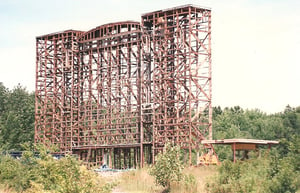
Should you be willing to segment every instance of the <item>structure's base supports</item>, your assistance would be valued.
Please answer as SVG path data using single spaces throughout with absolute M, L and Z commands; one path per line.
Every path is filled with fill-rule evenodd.
M 142 156 L 141 154 L 140 147 L 113 148 L 103 148 L 87 149 L 73 150 L 73 154 L 77 155 L 80 160 L 86 165 L 89 167 L 87 168 L 99 167 L 103 165 L 106 165 L 111 168 L 118 169 L 125 169 L 142 167 L 142 165 L 147 164 L 152 164 L 152 145 L 144 145 L 144 152 Z M 141 157 L 143 157 L 144 163 L 141 163 Z

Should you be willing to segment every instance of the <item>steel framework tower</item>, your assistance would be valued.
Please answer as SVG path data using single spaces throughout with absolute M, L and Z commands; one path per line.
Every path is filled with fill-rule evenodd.
M 79 80 L 79 73 L 78 71 L 79 65 L 78 51 L 79 52 L 78 36 L 83 32 L 71 30 L 42 36 L 36 38 L 36 88 L 35 133 L 35 141 L 43 143 L 46 145 L 57 144 L 62 152 L 68 152 L 72 150 L 71 138 L 74 132 L 78 131 L 78 120 L 80 115 L 79 108 L 80 93 Z
M 115 168 L 121 168 L 141 166 L 146 162 L 152 164 L 155 160 L 155 156 L 163 147 L 168 140 L 188 150 L 189 160 L 191 160 L 192 149 L 199 148 L 200 141 L 206 138 L 212 138 L 211 74 L 211 10 L 191 5 L 156 11 L 142 15 L 141 23 L 129 21 L 106 24 L 85 32 L 70 30 L 37 37 L 36 107 L 35 141 L 50 145 L 55 144 L 61 153 L 70 153 L 77 154 L 88 165 L 108 164 Z

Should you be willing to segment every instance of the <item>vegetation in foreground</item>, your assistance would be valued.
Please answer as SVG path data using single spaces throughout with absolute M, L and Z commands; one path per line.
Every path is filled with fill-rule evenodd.
M 113 183 L 106 183 L 106 181 L 94 172 L 86 169 L 77 159 L 71 156 L 67 156 L 58 160 L 54 159 L 44 148 L 38 148 L 40 153 L 38 158 L 34 155 L 33 151 L 25 151 L 20 159 L 21 160 L 15 159 L 9 156 L 0 156 L 0 181 L 4 189 L 10 192 L 41 193 L 39 192 L 50 193 L 58 192 L 63 193 L 102 193 L 111 192 L 111 190 L 115 184 Z
M 169 191 L 172 193 L 201 193 L 206 192 L 206 184 L 210 178 L 212 178 L 217 172 L 217 166 L 201 167 L 197 167 L 191 166 L 193 167 L 187 167 L 182 170 L 183 176 L 189 177 L 181 180 L 182 181 L 176 182 L 174 181 L 170 183 Z M 138 193 L 136 192 L 143 193 L 158 193 L 167 192 L 166 188 L 156 183 L 155 182 L 155 177 L 149 174 L 150 167 L 145 167 L 145 168 L 134 171 L 127 172 L 123 174 L 119 179 L 118 189 L 128 193 L 133 192 Z
M 224 160 L 220 166 L 187 167 L 181 170 L 182 166 L 182 162 L 174 156 L 178 156 L 180 152 L 178 147 L 171 147 L 170 144 L 165 147 L 165 153 L 158 156 L 157 164 L 148 168 L 123 174 L 120 183 L 118 187 L 126 192 L 149 192 L 194 193 L 200 192 L 223 193 L 230 193 L 234 192 L 247 193 L 253 192 L 274 193 L 294 193 L 300 190 L 300 174 L 299 170 L 300 156 L 299 152 L 300 148 L 300 137 L 294 137 L 288 144 L 289 153 L 285 157 L 281 157 L 276 149 L 270 152 L 267 150 L 262 152 L 262 155 L 258 157 L 252 156 L 253 158 L 246 161 L 238 161 L 236 164 L 229 160 Z
M 149 171 L 150 171 L 150 175 L 154 176 L 155 178 L 156 183 L 166 188 L 166 192 L 169 192 L 171 187 L 171 183 L 180 183 L 178 182 L 185 180 L 190 177 L 188 176 L 183 175 L 182 171 L 183 167 L 182 161 L 180 159 L 180 148 L 179 146 L 175 146 L 170 143 L 166 143 L 162 153 L 159 153 L 156 158 L 156 164 L 151 167 Z
M 213 193 L 230 193 L 234 192 L 249 193 L 253 192 L 274 193 L 291 193 L 299 191 L 300 185 L 300 178 L 299 172 L 295 167 L 294 161 L 292 157 L 287 157 L 283 159 L 278 159 L 278 157 L 272 156 L 268 158 L 257 158 L 246 161 L 238 161 L 236 164 L 228 160 L 224 161 L 218 170 L 218 174 L 216 175 L 214 179 L 207 183 L 207 191 Z

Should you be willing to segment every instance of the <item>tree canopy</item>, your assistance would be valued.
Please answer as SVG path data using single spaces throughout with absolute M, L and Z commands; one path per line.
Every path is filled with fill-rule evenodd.
M 25 88 L 20 85 L 16 86 L 14 89 L 10 90 L 3 85 L 3 83 L 0 83 L 0 146 L 5 150 L 22 150 L 21 144 L 27 142 L 33 142 L 34 138 L 34 106 L 35 104 L 34 93 L 29 93 Z

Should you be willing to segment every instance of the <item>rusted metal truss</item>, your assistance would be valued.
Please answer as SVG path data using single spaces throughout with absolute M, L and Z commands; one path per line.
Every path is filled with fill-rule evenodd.
M 212 139 L 211 73 L 211 10 L 191 5 L 156 11 L 142 15 L 141 22 L 126 21 L 102 25 L 86 32 L 70 30 L 36 37 L 36 110 L 35 141 L 48 145 L 56 145 L 61 153 L 67 153 L 78 154 L 83 161 L 90 165 L 108 164 L 116 168 L 143 166 L 144 163 L 153 163 L 156 155 L 163 147 L 167 141 L 178 144 L 189 152 L 189 160 L 191 160 L 192 149 L 198 148 L 200 141 L 206 138 Z

